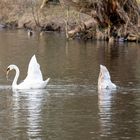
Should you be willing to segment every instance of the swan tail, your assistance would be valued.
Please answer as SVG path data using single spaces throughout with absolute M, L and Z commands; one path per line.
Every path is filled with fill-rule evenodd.
M 50 80 L 50 78 L 46 79 L 48 80 L 45 80 L 46 86 Z

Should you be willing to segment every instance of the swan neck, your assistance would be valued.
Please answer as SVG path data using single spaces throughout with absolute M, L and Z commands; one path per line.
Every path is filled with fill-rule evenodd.
M 16 65 L 14 68 L 16 72 L 16 74 L 12 84 L 12 86 L 17 86 L 17 83 L 19 75 L 20 71 L 19 73 L 19 69 Z

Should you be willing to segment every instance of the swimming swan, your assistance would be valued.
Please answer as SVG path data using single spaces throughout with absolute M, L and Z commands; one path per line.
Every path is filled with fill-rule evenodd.
M 9 71 L 13 70 L 13 68 L 16 72 L 16 74 L 12 84 L 12 88 L 15 89 L 41 89 L 46 87 L 50 79 L 49 77 L 47 80 L 43 81 L 42 72 L 41 74 L 40 66 L 37 61 L 36 58 L 36 57 L 37 56 L 33 55 L 29 63 L 27 75 L 25 79 L 22 83 L 18 84 L 17 85 L 17 81 L 19 77 L 20 72 L 18 67 L 17 66 L 12 64 L 13 65 L 9 65 L 7 68 L 7 72 L 6 75 L 8 76 Z
M 117 86 L 113 83 L 112 84 L 109 72 L 105 66 L 101 65 L 100 66 L 100 71 L 98 81 L 98 89 L 116 89 Z

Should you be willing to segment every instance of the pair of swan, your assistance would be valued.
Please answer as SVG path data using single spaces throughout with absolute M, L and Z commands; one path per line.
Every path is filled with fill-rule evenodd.
M 16 74 L 12 84 L 12 88 L 15 89 L 41 89 L 46 87 L 50 79 L 49 77 L 47 80 L 43 81 L 43 77 L 40 69 L 40 65 L 38 63 L 36 59 L 36 57 L 37 56 L 33 55 L 30 61 L 28 66 L 28 70 L 27 75 L 25 79 L 22 83 L 18 84 L 17 83 L 20 72 L 18 67 L 16 65 L 12 65 L 14 64 L 8 66 L 7 69 L 7 73 L 6 75 L 8 76 L 9 71 L 14 70 L 16 71 Z
M 15 89 L 41 89 L 46 87 L 50 79 L 49 77 L 47 80 L 43 81 L 43 77 L 40 69 L 40 65 L 38 63 L 36 59 L 36 57 L 37 56 L 33 55 L 29 63 L 27 75 L 25 79 L 22 83 L 18 84 L 17 83 L 18 78 L 20 73 L 19 68 L 15 65 L 9 65 L 7 69 L 7 77 L 9 72 L 10 71 L 14 69 L 16 72 L 16 74 L 12 84 L 12 88 Z M 113 82 L 112 84 L 109 72 L 105 66 L 101 65 L 100 66 L 100 71 L 98 81 L 98 87 L 99 91 L 101 89 L 114 89 L 117 87 Z

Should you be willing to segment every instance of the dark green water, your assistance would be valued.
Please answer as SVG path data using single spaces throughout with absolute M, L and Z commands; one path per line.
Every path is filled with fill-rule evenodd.
M 59 34 L 49 33 L 44 36 L 40 36 L 36 33 L 30 39 L 25 31 L 0 31 L 0 139 L 5 140 L 28 140 L 26 139 L 35 140 L 140 140 L 140 45 L 135 43 L 124 44 L 122 43 L 108 44 L 105 42 L 85 42 L 78 40 L 66 42 L 64 36 Z M 10 88 L 15 72 L 10 72 L 9 80 L 7 81 L 5 77 L 6 69 L 9 64 L 17 64 L 20 70 L 20 77 L 19 82 L 23 80 L 26 76 L 28 64 L 33 54 L 36 54 L 37 59 L 40 64 L 44 79 L 50 77 L 51 79 L 47 89 L 41 90 L 11 91 L 13 90 Z M 97 81 L 99 73 L 99 65 L 101 64 L 106 65 L 110 72 L 113 82 L 120 87 L 117 91 L 98 92 L 97 87 Z

